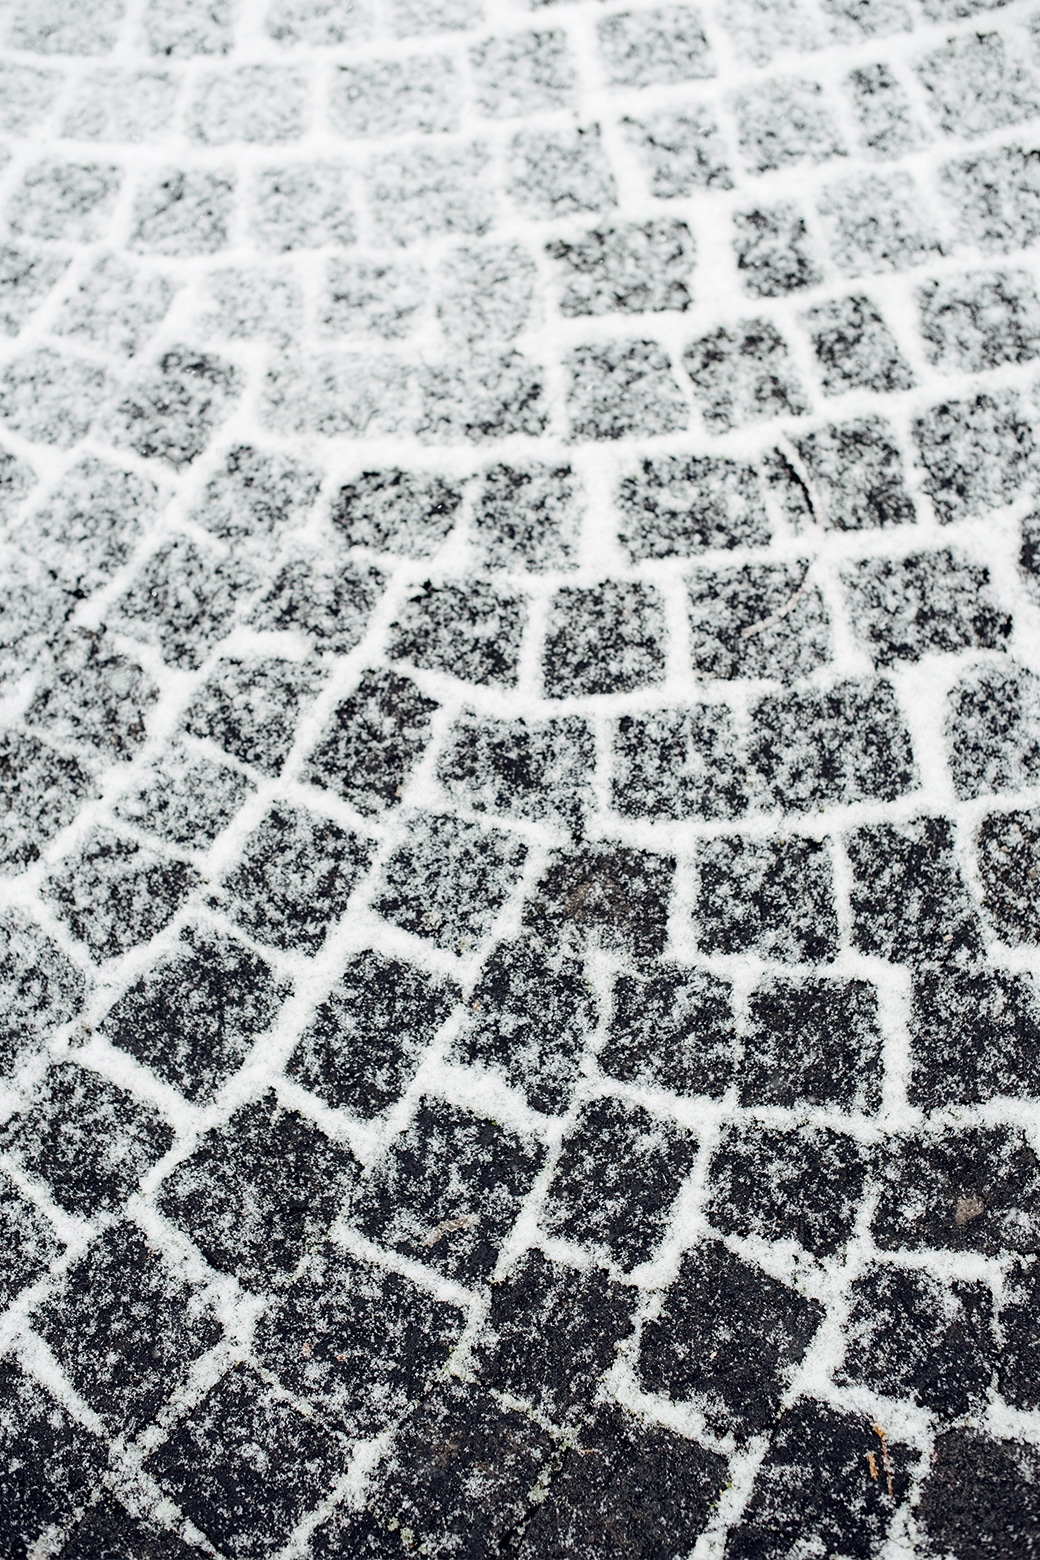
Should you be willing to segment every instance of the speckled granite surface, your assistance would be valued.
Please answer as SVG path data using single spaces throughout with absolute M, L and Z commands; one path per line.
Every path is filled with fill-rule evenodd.
M 1005 1560 L 1040 1554 L 1040 458 L 1040 18 L 1033 4 L 951 0 L 515 0 L 3 0 L 0 43 L 0 1557 L 129 1560 L 446 1556 L 467 1560 Z

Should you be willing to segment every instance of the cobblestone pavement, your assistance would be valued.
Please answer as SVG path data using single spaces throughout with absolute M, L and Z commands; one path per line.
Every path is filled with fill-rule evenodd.
M 1036 510 L 1040 384 L 1040 13 L 972 0 L 381 0 L 4 0 L 0 7 L 0 1181 L 0 1556 L 84 1560 L 454 1557 L 464 1560 L 886 1560 L 1040 1556 L 1040 514 Z

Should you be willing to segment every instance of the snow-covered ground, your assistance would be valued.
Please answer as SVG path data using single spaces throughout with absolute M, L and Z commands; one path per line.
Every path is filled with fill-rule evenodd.
M 440 1556 L 482 1560 L 793 1560 L 1040 1556 L 1040 511 L 1040 296 L 1040 19 L 1033 0 L 558 0 L 1 0 L 0 29 L 0 1471 L 0 1555 L 41 1560 Z

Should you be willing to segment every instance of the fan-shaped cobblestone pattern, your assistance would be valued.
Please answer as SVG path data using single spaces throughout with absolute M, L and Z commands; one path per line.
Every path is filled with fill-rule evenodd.
M 1040 19 L 1033 0 L 557 0 L 5 0 L 0 9 L 0 1174 L 0 1554 L 34 1560 L 445 1556 L 468 1560 L 982 1557 L 1040 1555 L 1040 513 Z

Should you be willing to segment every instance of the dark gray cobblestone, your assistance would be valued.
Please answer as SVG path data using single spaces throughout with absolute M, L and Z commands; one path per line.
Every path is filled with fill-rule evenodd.
M 988 1560 L 1040 1556 L 1040 912 L 1040 525 L 1036 423 L 1040 402 L 1040 31 L 1029 5 L 977 0 L 12 0 L 0 13 L 0 1552 L 14 1560 Z

